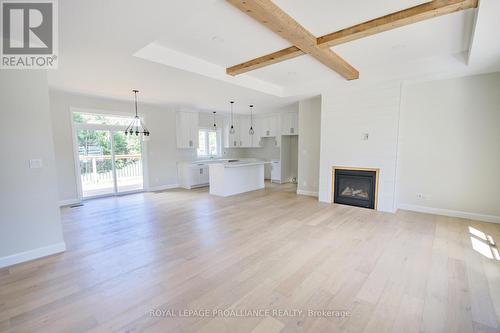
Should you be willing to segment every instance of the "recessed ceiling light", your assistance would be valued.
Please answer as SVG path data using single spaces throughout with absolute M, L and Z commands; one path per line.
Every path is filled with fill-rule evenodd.
M 214 36 L 211 38 L 212 42 L 223 43 L 224 41 L 224 39 L 218 36 Z
M 393 50 L 404 49 L 406 48 L 406 45 L 402 44 L 395 44 L 397 45 L 393 45 L 392 48 Z

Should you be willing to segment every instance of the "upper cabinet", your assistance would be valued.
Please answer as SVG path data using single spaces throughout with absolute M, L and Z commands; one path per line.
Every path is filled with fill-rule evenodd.
M 263 119 L 254 117 L 253 119 L 253 123 L 254 135 L 251 137 L 252 141 L 251 147 L 261 147 L 260 142 L 262 135 L 263 128 L 262 121 L 262 120 Z
M 251 124 L 250 116 L 246 115 L 235 115 L 233 121 L 234 133 L 230 134 L 231 123 L 231 119 L 230 115 L 226 116 L 224 121 L 223 138 L 225 148 L 239 148 L 262 147 L 264 142 L 261 138 L 275 138 L 275 143 L 276 147 L 280 147 L 281 139 L 281 135 L 298 135 L 298 111 L 291 111 L 278 114 L 271 114 L 259 115 L 253 118 L 253 123 L 254 135 L 250 135 L 249 131 Z
M 248 117 L 244 116 L 240 118 L 240 147 L 252 147 L 252 135 L 249 134 L 249 130 L 251 125 L 250 118 L 251 117 Z
M 286 112 L 281 115 L 281 134 L 284 135 L 298 135 L 299 130 L 298 127 L 298 112 Z
M 227 148 L 235 148 L 240 147 L 240 124 L 238 115 L 233 117 L 233 121 L 231 124 L 231 117 L 229 116 L 225 118 L 224 125 L 223 133 L 224 139 L 224 147 Z M 234 129 L 234 133 L 231 133 L 230 128 L 231 130 L 231 125 L 232 125 Z
M 224 140 L 224 148 L 239 148 L 260 147 L 261 123 L 259 119 L 254 118 L 253 123 L 254 135 L 250 135 L 249 132 L 251 124 L 251 120 L 249 116 L 234 116 L 233 121 L 234 134 L 230 134 L 231 124 L 231 117 L 227 116 L 224 122 L 224 128 L 223 132 Z
M 259 119 L 261 122 L 261 127 L 260 136 L 263 137 L 275 137 L 279 135 L 279 116 L 277 115 L 266 115 Z
M 190 112 L 178 111 L 176 114 L 176 126 L 177 148 L 186 149 L 194 149 L 198 147 L 199 116 L 197 112 Z

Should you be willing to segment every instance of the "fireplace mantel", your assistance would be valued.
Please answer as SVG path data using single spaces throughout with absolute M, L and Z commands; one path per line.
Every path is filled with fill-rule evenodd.
M 332 186 L 331 199 L 331 203 L 334 203 L 335 195 L 336 188 L 335 179 L 336 170 L 360 171 L 368 171 L 373 172 L 375 173 L 374 194 L 374 207 L 373 209 L 377 210 L 378 202 L 378 191 L 379 175 L 380 171 L 379 168 L 370 168 L 358 167 L 336 166 L 332 166 Z

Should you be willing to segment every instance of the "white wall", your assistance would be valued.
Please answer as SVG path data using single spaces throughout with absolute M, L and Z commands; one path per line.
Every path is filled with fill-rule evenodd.
M 399 144 L 400 148 L 399 199 L 401 207 L 440 213 L 437 209 L 446 214 L 455 215 L 461 212 L 470 217 L 500 222 L 500 73 L 447 80 L 404 85 Z M 423 198 L 417 198 L 417 193 L 423 194 Z
M 132 115 L 134 111 L 132 96 L 130 102 L 73 94 L 57 91 L 50 91 L 50 98 L 54 136 L 55 151 L 58 179 L 58 197 L 61 202 L 73 201 L 78 198 L 73 149 L 71 109 L 72 107 L 96 110 L 106 113 Z M 146 124 L 151 133 L 150 141 L 146 143 L 146 151 L 149 171 L 147 180 L 150 187 L 154 189 L 177 184 L 177 161 L 194 159 L 196 155 L 196 150 L 180 150 L 176 149 L 175 120 L 175 111 L 169 108 L 141 103 L 139 98 L 139 112 L 145 119 Z
M 298 148 L 298 193 L 302 193 L 312 195 L 318 195 L 319 187 L 320 150 L 321 128 L 321 96 L 316 97 L 300 101 L 299 106 L 299 125 Z
M 320 201 L 331 202 L 331 166 L 373 167 L 380 168 L 379 193 L 379 210 L 390 211 L 400 208 L 495 222 L 500 222 L 500 209 L 497 192 L 500 186 L 500 73 L 445 80 L 401 84 L 396 83 L 375 87 L 354 87 L 333 91 L 327 90 L 322 93 L 320 171 Z M 362 140 L 363 133 L 369 133 L 369 140 Z M 416 194 L 421 194 L 424 198 L 418 198 Z
M 399 113 L 400 101 L 400 84 L 391 84 L 384 86 L 339 90 L 325 90 L 322 94 L 321 128 L 320 172 L 319 201 L 331 202 L 331 174 L 332 166 L 344 166 L 380 168 L 379 183 L 378 210 L 394 212 L 396 163 Z M 363 133 L 368 133 L 370 138 L 366 141 L 362 140 Z
M 0 76 L 0 113 L 2 120 L 2 129 L 0 133 L 0 150 L 3 155 L 0 176 L 0 209 L 1 213 L 0 228 L 0 267 L 6 266 L 19 262 L 59 252 L 65 250 L 57 200 L 57 183 L 50 116 L 48 86 L 46 72 L 41 70 L 3 70 Z M 29 169 L 29 159 L 42 159 L 42 168 Z

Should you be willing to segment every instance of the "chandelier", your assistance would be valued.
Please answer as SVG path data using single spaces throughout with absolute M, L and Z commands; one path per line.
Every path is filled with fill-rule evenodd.
M 131 123 L 130 124 L 126 129 L 125 131 L 125 135 L 132 135 L 135 133 L 136 137 L 140 134 L 146 137 L 148 137 L 150 134 L 149 130 L 146 127 L 138 115 L 137 98 L 137 93 L 140 91 L 136 90 L 131 90 L 134 92 L 135 100 L 135 116 Z

